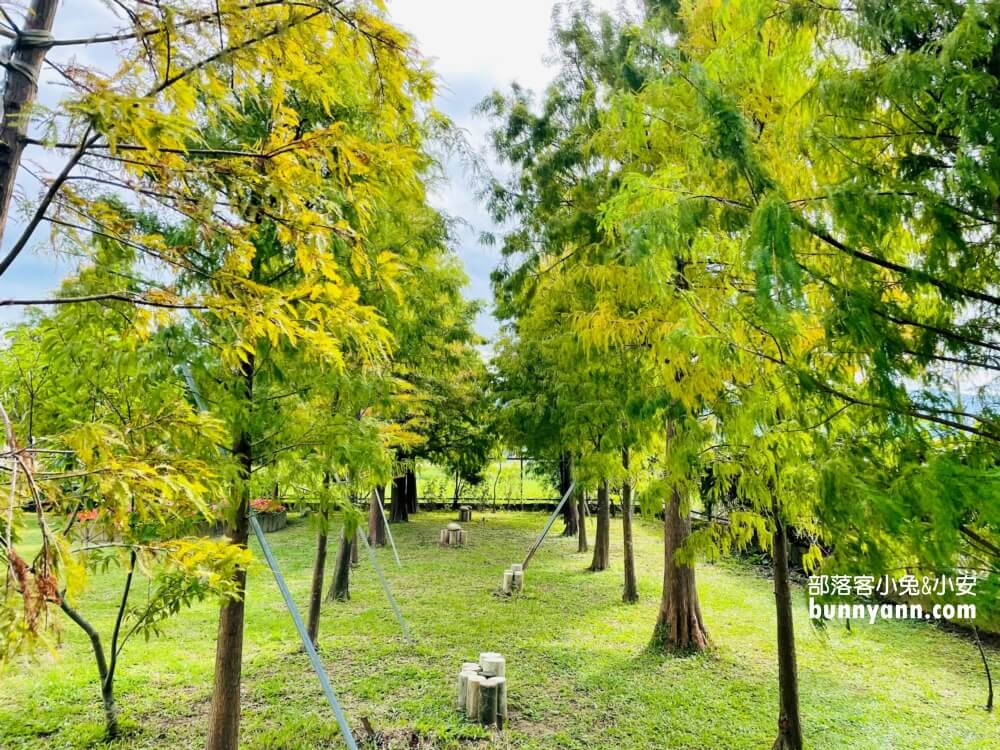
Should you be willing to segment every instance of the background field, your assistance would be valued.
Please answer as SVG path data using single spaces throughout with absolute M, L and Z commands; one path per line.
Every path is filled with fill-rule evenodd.
M 621 605 L 620 524 L 613 524 L 612 570 L 596 574 L 584 572 L 588 559 L 575 553 L 576 540 L 549 538 L 529 570 L 525 597 L 508 601 L 492 595 L 502 568 L 521 557 L 545 518 L 539 514 L 476 514 L 465 550 L 440 549 L 433 541 L 451 513 L 420 513 L 409 524 L 393 526 L 405 567 L 397 570 L 388 549 L 377 552 L 416 637 L 415 645 L 404 643 L 367 560 L 353 574 L 351 603 L 325 606 L 320 651 L 353 726 L 365 715 L 389 737 L 388 747 L 409 747 L 411 732 L 417 732 L 420 747 L 603 750 L 758 750 L 770 747 L 775 727 L 776 678 L 772 584 L 746 565 L 729 563 L 699 568 L 702 605 L 715 648 L 696 657 L 665 656 L 646 649 L 658 601 L 662 555 L 658 524 L 638 523 L 637 553 L 642 601 L 637 605 Z M 798 652 L 807 747 L 819 750 L 995 750 L 1000 744 L 1000 720 L 982 710 L 986 690 L 978 654 L 970 641 L 924 624 L 890 623 L 818 632 L 809 627 L 802 597 L 796 593 Z M 337 748 L 343 746 L 268 570 L 258 559 L 250 573 L 243 695 L 243 746 L 249 749 Z M 130 644 L 120 669 L 117 692 L 129 734 L 115 748 L 201 748 L 207 723 L 218 609 L 207 602 L 171 621 L 162 640 Z M 13 664 L 0 679 L 0 748 L 93 748 L 103 729 L 91 655 L 79 631 L 67 623 L 61 648 L 30 676 L 22 664 Z M 511 725 L 501 737 L 463 722 L 452 707 L 457 666 L 484 650 L 501 650 L 509 661 Z M 298 603 L 305 606 L 313 552 L 313 532 L 306 521 L 268 536 Z M 81 607 L 107 632 L 122 575 L 114 571 L 95 580 Z

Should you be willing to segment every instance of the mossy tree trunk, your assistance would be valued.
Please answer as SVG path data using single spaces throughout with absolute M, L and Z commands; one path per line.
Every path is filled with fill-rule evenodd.
M 587 515 L 586 505 L 587 501 L 586 495 L 586 491 L 581 488 L 577 493 L 578 499 L 578 552 L 585 553 L 589 550 L 589 546 L 586 521 Z
M 596 572 L 606 570 L 610 564 L 610 504 L 608 482 L 601 479 L 598 490 L 597 524 L 592 562 L 589 569 Z

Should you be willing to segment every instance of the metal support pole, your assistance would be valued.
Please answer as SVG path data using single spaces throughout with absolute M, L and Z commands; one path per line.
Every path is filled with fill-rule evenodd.
M 356 742 L 313 644 L 309 636 L 263 533 L 255 514 L 250 514 L 250 523 L 288 609 L 313 668 L 318 677 L 326 697 L 333 711 L 342 734 L 349 750 L 358 750 Z
M 376 555 L 365 534 L 359 534 L 366 548 L 369 558 L 392 608 L 403 633 L 404 637 L 408 642 L 412 642 L 413 639 L 399 607 L 393 595 L 385 578 L 381 568 L 378 563 Z
M 376 489 L 375 492 L 376 499 L 383 523 L 386 529 L 387 535 L 391 545 L 396 562 L 399 567 L 403 567 L 391 532 L 389 521 L 386 516 L 380 495 Z
M 522 569 L 527 569 L 529 563 L 535 553 L 540 546 L 567 501 L 572 495 L 575 488 L 575 481 L 574 479 L 549 519 L 543 530 L 529 550 L 522 564 Z

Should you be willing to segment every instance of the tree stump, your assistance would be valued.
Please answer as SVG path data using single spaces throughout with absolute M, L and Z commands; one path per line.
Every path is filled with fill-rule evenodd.
M 478 719 L 479 723 L 485 726 L 490 726 L 495 724 L 497 719 L 497 708 L 498 678 L 490 678 L 484 680 L 480 686 L 479 693 Z
M 466 533 L 457 522 L 451 522 L 439 533 L 439 544 L 442 546 L 456 547 L 463 546 L 466 540 Z
M 470 677 L 478 675 L 480 672 L 468 668 L 464 665 L 459 675 L 458 682 L 457 709 L 465 711 L 467 706 L 468 690 L 468 681 Z
M 472 674 L 467 679 L 466 717 L 472 721 L 478 721 L 479 715 L 479 707 L 482 687 L 486 680 L 486 678 L 479 674 Z
M 472 510 L 470 506 L 461 506 L 459 510 L 459 522 L 472 522 Z
M 505 660 L 502 655 L 495 653 L 488 653 L 481 656 L 480 666 L 483 674 L 488 677 L 501 677 L 505 676 Z
M 497 702 L 496 723 L 498 728 L 502 730 L 508 719 L 506 676 L 498 676 L 491 679 L 497 680 Z
M 512 570 L 512 592 L 520 593 L 523 589 L 524 574 L 523 570 Z

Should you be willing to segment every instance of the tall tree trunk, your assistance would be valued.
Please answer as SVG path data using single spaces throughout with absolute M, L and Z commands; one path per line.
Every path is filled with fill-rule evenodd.
M 29 112 L 37 96 L 37 82 L 48 47 L 43 46 L 32 46 L 27 38 L 13 41 L 4 82 L 2 101 L 3 120 L 0 126 L 0 241 L 4 236 L 4 230 L 8 222 L 16 179 L 24 148 L 23 136 L 27 133 Z M 32 0 L 25 16 L 22 31 L 32 33 L 51 32 L 58 8 L 58 0 Z M 9 254 L 0 263 L 0 276 L 5 272 L 14 259 L 14 255 Z
M 654 644 L 666 650 L 704 650 L 708 645 L 708 636 L 702 618 L 696 584 L 694 565 L 678 562 L 676 558 L 677 552 L 684 547 L 691 532 L 690 520 L 687 513 L 682 513 L 682 504 L 679 490 L 674 487 L 664 512 L 664 571 L 662 596 L 659 614 L 654 633 Z
M 245 610 L 246 570 L 240 567 L 235 574 L 236 597 L 228 600 L 222 605 L 218 632 L 213 691 L 207 740 L 207 750 L 237 750 L 239 743 L 240 711 L 240 691 Z M 250 434 L 244 425 L 234 443 L 233 454 L 239 465 L 239 475 L 235 484 L 235 515 L 228 524 L 227 535 L 232 543 L 246 548 L 249 530 L 250 479 L 252 466 L 252 442 Z M 241 368 L 245 402 L 249 407 L 252 402 L 255 357 L 251 354 Z
M 404 522 L 408 521 L 409 512 L 408 507 L 408 500 L 406 494 L 406 475 L 400 475 L 393 478 L 391 489 L 391 509 L 390 522 Z
M 593 571 L 602 571 L 608 568 L 610 563 L 610 505 L 608 484 L 606 480 L 601 480 L 598 489 L 597 525 L 592 563 L 589 569 Z
M 407 509 L 409 514 L 414 514 L 418 512 L 419 508 L 417 486 L 417 477 L 412 467 L 408 467 L 405 471 L 405 485 Z
M 336 558 L 333 579 L 327 597 L 327 601 L 346 601 L 350 599 L 349 586 L 349 578 L 352 542 L 342 530 Z
M 624 576 L 623 599 L 624 603 L 635 603 L 639 600 L 635 567 L 632 520 L 633 510 L 632 488 L 630 478 L 626 477 L 622 487 L 622 518 L 624 557 Z M 622 455 L 622 461 L 623 467 L 627 472 L 629 468 L 629 453 L 628 448 L 623 448 Z
M 587 502 L 586 491 L 581 488 L 578 494 L 578 553 L 586 553 L 589 549 L 586 520 L 587 516 L 586 504 Z
M 368 535 L 369 543 L 374 547 L 386 545 L 386 535 L 385 524 L 381 508 L 380 508 L 382 488 L 377 487 L 372 490 L 369 506 L 368 523 Z
M 457 470 L 455 474 L 454 491 L 452 507 L 452 510 L 457 510 L 460 504 L 461 480 L 461 475 Z
M 328 542 L 328 515 L 325 507 L 320 508 L 320 527 L 317 538 L 317 546 L 312 581 L 310 591 L 310 600 L 307 630 L 310 639 L 314 646 L 318 646 L 318 638 Z
M 779 684 L 779 729 L 778 736 L 773 746 L 774 750 L 802 750 L 802 741 L 793 617 L 788 557 L 788 540 L 786 528 L 780 514 L 776 497 L 772 497 L 772 514 L 774 523 L 773 544 L 774 588 L 776 608 Z
M 561 498 L 568 491 L 573 479 L 572 454 L 565 452 L 560 455 L 559 464 L 559 490 Z M 576 504 L 570 499 L 565 504 L 563 510 L 564 529 L 561 536 L 568 537 L 576 536 L 578 532 L 578 517 Z

